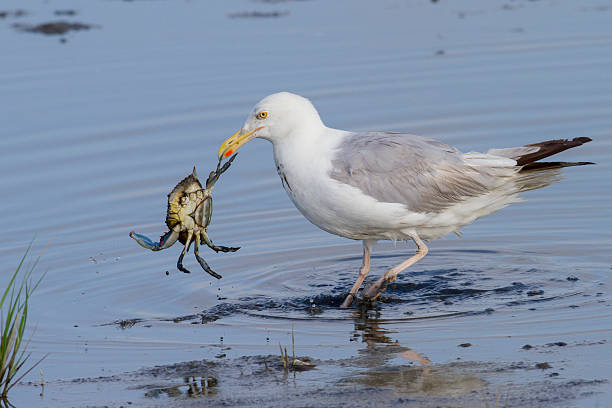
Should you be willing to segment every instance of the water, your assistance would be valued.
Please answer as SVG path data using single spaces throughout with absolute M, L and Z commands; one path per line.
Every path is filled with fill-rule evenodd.
M 0 105 L 0 163 L 4 241 L 0 248 L 4 282 L 33 237 L 36 251 L 49 244 L 37 270 L 48 273 L 32 302 L 31 323 L 36 327 L 31 346 L 33 360 L 50 353 L 41 366 L 47 384 L 41 398 L 37 368 L 13 392 L 12 401 L 19 406 L 120 405 L 128 401 L 147 406 L 185 405 L 202 401 L 185 397 L 190 382 L 216 375 L 215 392 L 202 396 L 210 404 L 298 405 L 309 397 L 314 405 L 396 403 L 413 399 L 422 405 L 484 402 L 474 389 L 509 393 L 509 406 L 607 406 L 612 399 L 610 372 L 611 311 L 610 154 L 612 150 L 612 2 L 514 1 L 505 5 L 476 0 L 467 2 L 263 2 L 27 1 L 7 0 L 3 9 L 24 8 L 30 15 L 0 19 Z M 217 282 L 201 271 L 191 256 L 185 257 L 191 276 L 174 269 L 180 247 L 156 253 L 143 250 L 127 236 L 131 229 L 155 238 L 164 231 L 166 193 L 197 164 L 201 175 L 214 167 L 218 145 L 240 127 L 253 104 L 265 95 L 284 89 L 310 97 L 328 126 L 347 129 L 408 131 L 444 141 L 466 151 L 521 145 L 556 138 L 591 137 L 595 141 L 557 156 L 562 160 L 594 161 L 598 165 L 565 170 L 562 182 L 524 195 L 525 200 L 464 228 L 463 238 L 451 237 L 431 242 L 429 256 L 401 275 L 372 310 L 343 310 L 336 308 L 356 278 L 361 256 L 361 244 L 321 232 L 302 217 L 283 192 L 274 167 L 270 145 L 262 140 L 249 143 L 215 188 L 211 238 L 219 244 L 243 247 L 235 254 L 202 254 L 223 279 Z M 278 344 L 290 346 L 293 327 L 297 354 L 317 360 L 317 369 L 271 383 L 256 374 L 250 387 L 237 378 L 245 371 L 279 359 Z M 10 26 L 16 22 L 40 23 L 56 19 L 53 10 L 74 8 L 79 14 L 61 19 L 100 25 L 93 29 L 54 37 L 18 32 Z M 374 247 L 373 279 L 414 251 L 407 243 L 380 243 Z M 290 12 L 278 18 L 228 18 L 231 12 Z M 269 396 L 289 388 L 299 396 L 279 401 Z M 426 377 L 431 393 L 408 385 Z M 524 398 L 536 394 L 547 396 L 539 403 Z M 182 362 L 201 361 L 194 372 Z M 549 362 L 551 370 L 534 369 L 541 362 Z

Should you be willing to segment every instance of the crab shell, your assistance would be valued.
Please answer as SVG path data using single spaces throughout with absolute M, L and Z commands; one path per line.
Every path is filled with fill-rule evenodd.
M 191 215 L 198 226 L 202 228 L 208 227 L 204 223 L 205 214 L 208 206 L 209 206 L 210 194 L 208 190 L 204 189 L 197 176 L 195 165 L 193 172 L 178 183 L 168 195 L 168 202 L 166 218 L 166 225 L 173 231 L 182 224 L 180 212 L 182 208 L 181 201 L 182 197 L 188 196 L 192 192 L 203 191 L 203 197 L 196 207 L 194 211 Z M 179 237 L 179 242 L 185 244 L 187 239 L 188 231 L 181 231 Z

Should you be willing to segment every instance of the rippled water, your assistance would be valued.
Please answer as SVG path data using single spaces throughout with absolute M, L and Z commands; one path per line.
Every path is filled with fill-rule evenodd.
M 144 367 L 215 358 L 224 348 L 225 359 L 278 353 L 278 343 L 289 344 L 293 327 L 298 353 L 326 361 L 369 355 L 374 362 L 356 362 L 351 374 L 332 364 L 298 377 L 297 388 L 345 380 L 354 386 L 388 388 L 401 395 L 415 394 L 391 381 L 403 369 L 401 353 L 411 349 L 443 370 L 458 359 L 480 363 L 549 362 L 559 377 L 540 370 L 526 374 L 486 375 L 486 382 L 506 386 L 544 381 L 549 384 L 610 379 L 612 210 L 610 188 L 612 141 L 612 3 L 605 1 L 514 1 L 504 5 L 483 1 L 460 2 L 272 2 L 68 1 L 47 2 L 8 0 L 1 7 L 26 9 L 28 16 L 0 19 L 0 91 L 1 211 L 5 240 L 0 246 L 4 281 L 33 237 L 37 250 L 49 243 L 38 270 L 47 274 L 34 299 L 30 318 L 37 328 L 31 345 L 35 357 L 51 352 L 42 366 L 47 385 L 43 406 L 137 402 L 143 405 L 169 403 L 145 397 L 145 391 L 105 385 L 107 393 L 83 397 L 91 389 L 61 383 L 70 379 L 117 375 Z M 188 255 L 185 264 L 194 272 L 189 276 L 175 270 L 179 247 L 156 253 L 145 251 L 127 236 L 132 229 L 155 238 L 164 231 L 166 193 L 196 165 L 202 174 L 215 165 L 217 145 L 241 126 L 252 105 L 265 95 L 283 89 L 309 96 L 329 126 L 348 129 L 408 131 L 445 141 L 465 151 L 520 145 L 555 138 L 592 137 L 591 143 L 559 155 L 560 160 L 589 160 L 598 165 L 565 169 L 562 182 L 524 195 L 525 200 L 465 228 L 462 236 L 433 241 L 427 258 L 401 275 L 372 309 L 341 310 L 337 307 L 357 276 L 362 245 L 322 232 L 301 217 L 280 187 L 268 143 L 256 140 L 242 149 L 237 160 L 215 187 L 215 211 L 209 234 L 216 243 L 243 247 L 235 254 L 202 254 L 224 279 L 212 281 Z M 59 38 L 19 32 L 10 27 L 15 22 L 39 23 L 55 19 L 54 9 L 78 9 L 74 20 L 101 26 Z M 372 278 L 411 254 L 413 248 L 405 243 L 379 243 L 374 249 Z M 568 397 L 562 404 L 605 407 L 612 399 L 610 383 Z M 31 403 L 39 398 L 31 385 L 14 391 L 15 403 Z M 282 12 L 278 18 L 228 18 L 231 12 Z M 237 391 L 219 380 L 217 403 Z M 370 355 L 374 347 L 397 342 L 402 349 Z M 545 344 L 561 341 L 568 347 L 549 348 Z M 527 343 L 536 347 L 531 353 L 520 348 Z M 38 369 L 27 380 L 39 381 Z

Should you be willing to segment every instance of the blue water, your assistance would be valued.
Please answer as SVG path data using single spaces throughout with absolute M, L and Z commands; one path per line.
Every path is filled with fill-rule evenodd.
M 465 228 L 461 239 L 453 237 L 431 242 L 429 256 L 402 275 L 370 317 L 390 341 L 409 345 L 437 365 L 461 358 L 476 361 L 550 361 L 564 372 L 552 381 L 609 380 L 611 328 L 611 262 L 612 44 L 612 3 L 605 1 L 513 1 L 504 6 L 483 0 L 457 2 L 241 1 L 4 1 L 0 9 L 26 9 L 28 16 L 0 18 L 0 175 L 0 214 L 5 238 L 0 246 L 4 282 L 33 237 L 36 254 L 49 243 L 37 269 L 47 273 L 33 300 L 30 318 L 36 329 L 31 346 L 34 359 L 50 351 L 42 366 L 46 382 L 115 374 L 151 366 L 216 356 L 220 340 L 231 349 L 227 357 L 277 353 L 278 343 L 288 344 L 292 326 L 301 352 L 318 358 L 349 358 L 368 348 L 362 341 L 349 341 L 360 318 L 336 307 L 358 274 L 361 244 L 324 233 L 303 219 L 286 196 L 276 175 L 269 143 L 260 140 L 249 143 L 216 187 L 210 236 L 220 244 L 243 247 L 236 254 L 203 253 L 213 268 L 224 276 L 219 282 L 200 272 L 191 256 L 184 262 L 194 272 L 188 276 L 175 270 L 179 247 L 156 253 L 145 251 L 127 236 L 132 229 L 155 238 L 164 231 L 166 193 L 196 165 L 202 174 L 214 167 L 218 145 L 242 125 L 253 104 L 269 93 L 286 90 L 310 97 L 328 126 L 347 129 L 407 131 L 445 141 L 465 151 L 514 146 L 555 138 L 591 137 L 593 142 L 558 156 L 560 160 L 589 160 L 598 165 L 565 170 L 562 182 L 524 195 L 525 200 Z M 75 384 L 55 393 L 51 384 L 42 400 L 44 406 L 113 403 L 126 395 L 136 401 L 143 393 L 115 387 L 108 394 L 86 397 Z M 15 22 L 39 23 L 58 19 L 53 10 L 74 8 L 79 14 L 64 19 L 99 25 L 91 30 L 52 36 L 20 32 L 10 27 Z M 409 244 L 379 243 L 374 249 L 373 278 L 414 251 Z M 609 383 L 572 402 L 576 406 L 607 406 L 612 399 Z M 526 343 L 540 345 L 555 341 L 566 341 L 570 347 L 528 356 L 519 348 Z M 30 385 L 15 388 L 12 399 L 19 407 L 39 397 Z M 279 18 L 229 18 L 229 13 L 289 11 Z M 548 379 L 532 373 L 524 378 L 500 378 L 499 383 Z M 123 330 L 112 322 L 139 318 L 133 327 Z M 468 341 L 479 346 L 461 350 L 455 345 Z M 39 382 L 38 368 L 25 379 Z M 217 320 L 199 325 L 203 315 Z

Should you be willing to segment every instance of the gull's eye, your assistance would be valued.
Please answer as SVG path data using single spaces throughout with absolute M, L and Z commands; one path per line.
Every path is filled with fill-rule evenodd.
M 268 112 L 264 111 L 260 112 L 256 115 L 256 118 L 262 120 L 267 118 L 268 114 Z

